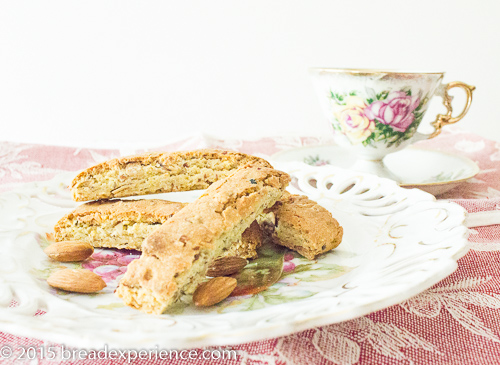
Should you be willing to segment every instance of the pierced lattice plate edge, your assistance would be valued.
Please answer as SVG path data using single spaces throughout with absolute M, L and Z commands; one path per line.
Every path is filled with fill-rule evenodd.
M 115 318 L 110 318 L 85 310 L 75 310 L 75 314 L 82 314 L 81 320 L 75 317 L 71 324 L 76 326 L 62 327 L 57 325 L 57 316 L 32 317 L 31 315 L 22 314 L 22 310 L 0 309 L 0 329 L 17 335 L 39 338 L 69 345 L 83 347 L 101 346 L 105 344 L 122 348 L 137 348 L 137 346 L 152 346 L 156 345 L 172 348 L 236 344 L 280 336 L 322 325 L 335 323 L 362 316 L 401 302 L 430 287 L 453 272 L 457 266 L 456 261 L 467 252 L 466 228 L 462 225 L 464 232 L 461 239 L 456 241 L 455 252 L 446 259 L 440 259 L 441 265 L 439 269 L 434 271 L 432 276 L 405 290 L 352 308 L 315 314 L 317 309 L 335 305 L 333 298 L 314 298 L 293 303 L 295 317 L 290 321 L 291 312 L 284 313 L 284 309 L 289 309 L 290 305 L 281 304 L 255 311 L 260 317 L 260 321 L 254 319 L 255 315 L 251 312 L 222 314 L 216 321 L 211 320 L 207 322 L 199 316 L 194 316 L 191 321 L 181 320 L 188 330 L 197 332 L 184 337 L 177 335 L 173 338 L 165 335 L 170 329 L 177 333 L 179 329 L 171 326 L 162 327 L 156 332 L 143 332 L 137 327 L 154 326 L 161 322 L 168 322 L 170 318 L 141 315 L 124 316 L 118 321 L 122 325 L 121 329 L 115 328 Z M 41 189 L 50 191 L 54 186 L 62 187 L 63 176 L 59 176 L 48 182 L 27 184 L 15 190 L 20 198 L 24 194 L 33 194 Z M 408 192 L 413 190 L 403 190 L 391 181 L 368 175 L 355 173 L 356 175 L 387 187 L 398 189 Z M 277 163 L 277 167 L 289 172 L 302 171 L 313 167 L 301 164 Z M 462 215 L 461 220 L 465 219 L 465 211 L 460 207 L 452 203 L 447 203 L 455 215 Z M 313 168 L 333 170 L 337 174 L 353 174 L 352 172 L 330 166 Z M 41 297 L 47 297 L 48 302 L 61 300 L 42 290 Z M 425 201 L 435 201 L 434 197 L 422 192 L 417 192 Z M 212 326 L 216 322 L 220 323 L 222 319 L 230 326 L 222 327 Z M 207 327 L 203 331 L 198 328 L 200 324 Z M 88 331 L 89 321 L 95 325 Z M 0 289 L 0 303 L 4 294 Z M 137 326 L 138 319 L 142 322 L 143 326 Z M 5 239 L 0 232 L 0 242 Z M 312 301 L 313 306 L 303 304 Z M 34 310 L 28 306 L 27 312 Z M 90 312 L 91 318 L 84 315 Z M 88 329 L 84 331 L 77 325 Z M 66 181 L 70 174 L 65 174 Z M 298 310 L 297 305 L 303 309 Z

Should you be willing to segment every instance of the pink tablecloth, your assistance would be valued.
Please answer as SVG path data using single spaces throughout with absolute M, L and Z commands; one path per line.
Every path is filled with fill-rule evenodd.
M 217 360 L 205 361 L 173 360 L 172 364 L 226 363 L 231 364 L 424 364 L 500 364 L 500 226 L 473 228 L 470 237 L 471 251 L 460 260 L 457 271 L 430 289 L 405 302 L 363 317 L 342 323 L 313 329 L 280 338 L 233 346 L 238 352 L 237 360 L 225 361 Z M 61 171 L 74 171 L 119 155 L 118 151 L 32 145 L 0 142 L 0 191 L 9 190 L 24 182 L 48 179 Z M 419 144 L 424 147 L 448 151 L 469 157 L 479 164 L 481 171 L 475 178 L 441 197 L 453 200 L 471 212 L 500 209 L 500 144 L 457 129 L 449 129 L 439 138 Z M 161 150 L 180 150 L 207 147 L 226 148 L 263 156 L 267 156 L 284 149 L 320 143 L 316 138 L 270 138 L 257 141 L 223 141 L 199 137 L 157 148 Z M 11 346 L 43 345 L 42 341 L 0 333 L 0 346 L 7 344 Z M 110 360 L 67 361 L 67 363 L 89 364 L 110 364 Z M 13 359 L 3 359 L 1 363 L 14 363 Z M 54 363 L 48 360 L 39 360 L 39 364 Z M 135 360 L 137 364 L 148 363 L 143 360 Z

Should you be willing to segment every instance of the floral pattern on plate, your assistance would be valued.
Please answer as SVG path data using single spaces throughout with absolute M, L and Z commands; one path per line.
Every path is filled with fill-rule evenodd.
M 299 254 L 282 247 L 269 245 L 265 245 L 259 251 L 259 258 L 251 262 L 240 274 L 236 275 L 238 285 L 229 299 L 219 304 L 218 312 L 255 310 L 263 308 L 268 305 L 274 305 L 293 301 L 308 298 L 320 292 L 312 288 L 304 289 L 295 287 L 301 282 L 313 282 L 334 279 L 347 273 L 354 268 L 324 262 L 307 260 Z
M 266 337 L 277 337 L 316 326 L 359 317 L 381 308 L 396 304 L 398 300 L 409 299 L 414 291 L 421 291 L 455 269 L 457 259 L 466 247 L 466 228 L 460 225 L 465 216 L 462 208 L 447 202 L 437 202 L 430 196 L 416 189 L 407 190 L 398 188 L 395 182 L 330 166 L 311 167 L 302 163 L 277 163 L 275 167 L 291 174 L 295 182 L 289 188 L 291 194 L 304 194 L 331 210 L 345 229 L 345 238 L 339 247 L 315 261 L 305 260 L 286 250 L 276 253 L 276 261 L 281 262 L 279 281 L 268 280 L 270 286 L 248 299 L 243 295 L 229 300 L 242 300 L 225 309 L 218 306 L 206 310 L 189 306 L 181 313 L 167 313 L 162 316 L 150 316 L 127 307 L 113 294 L 113 281 L 119 280 L 119 267 L 126 265 L 110 250 L 103 250 L 107 254 L 94 256 L 84 265 L 98 260 L 98 268 L 104 266 L 102 275 L 109 275 L 108 287 L 99 294 L 91 295 L 69 294 L 63 296 L 53 290 L 34 270 L 44 271 L 62 264 L 50 261 L 40 247 L 43 243 L 40 237 L 50 230 L 60 217 L 76 207 L 70 196 L 61 196 L 57 193 L 66 189 L 72 174 L 59 175 L 52 181 L 26 185 L 11 193 L 2 194 L 0 201 L 4 215 L 0 240 L 5 253 L 1 263 L 3 303 L 1 321 L 27 336 L 34 336 L 74 346 L 99 346 L 103 343 L 112 343 L 121 348 L 136 348 L 138 339 L 144 346 L 157 345 L 167 348 L 203 346 L 254 341 Z M 355 269 L 338 276 L 334 264 Z M 196 199 L 196 194 L 189 195 L 181 194 L 185 202 Z M 12 298 L 19 304 L 13 310 L 6 306 Z M 39 308 L 46 312 L 43 316 L 33 316 Z M 134 330 L 134 336 L 122 336 Z M 171 193 L 174 199 L 180 194 Z
M 259 249 L 259 258 L 250 262 L 239 274 L 234 275 L 238 281 L 238 285 L 229 299 L 214 307 L 219 312 L 230 311 L 234 308 L 239 311 L 245 311 L 259 309 L 267 305 L 273 305 L 311 297 L 318 292 L 313 290 L 287 290 L 287 286 L 293 288 L 301 281 L 310 282 L 333 279 L 350 271 L 353 268 L 307 260 L 300 255 L 285 248 L 267 243 Z M 83 262 L 67 263 L 62 263 L 47 259 L 46 264 L 46 269 L 38 270 L 34 273 L 41 281 L 45 281 L 52 272 L 65 268 L 88 269 L 101 276 L 107 285 L 105 292 L 114 292 L 129 263 L 140 257 L 140 251 L 104 248 L 106 249 L 96 249 L 92 256 Z M 170 313 L 181 314 L 186 306 L 182 304 L 174 307 Z M 44 248 L 50 244 L 49 240 L 39 237 L 39 245 Z M 55 294 L 65 296 L 70 293 L 61 290 L 55 290 Z M 123 306 L 114 304 L 106 308 L 113 310 Z
M 140 252 L 133 250 L 105 249 L 96 249 L 93 255 L 87 260 L 83 262 L 82 267 L 88 269 L 101 276 L 108 285 L 116 286 L 124 273 L 125 273 L 127 265 L 134 260 L 140 258 Z

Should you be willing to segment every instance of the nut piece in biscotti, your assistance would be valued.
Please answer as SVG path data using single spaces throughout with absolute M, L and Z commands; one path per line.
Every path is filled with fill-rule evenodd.
M 281 245 L 291 249 L 312 260 L 317 256 L 333 249 L 338 246 L 341 242 L 343 234 L 343 230 L 337 221 L 333 218 L 331 213 L 317 203 L 304 196 L 296 195 L 288 195 L 271 208 L 275 216 L 275 242 Z
M 84 201 L 150 194 L 205 189 L 214 182 L 226 177 L 237 169 L 246 165 L 266 167 L 273 167 L 263 159 L 242 153 L 218 150 L 204 150 L 177 152 L 153 152 L 140 155 L 118 158 L 101 163 L 87 169 L 78 174 L 73 180 L 70 187 L 75 201 Z
M 240 239 L 242 234 L 263 210 L 276 204 L 291 179 L 287 174 L 270 168 L 242 168 L 223 180 L 213 185 L 199 198 L 182 209 L 149 236 L 142 245 L 143 255 L 130 264 L 116 291 L 117 295 L 122 298 L 125 304 L 147 313 L 160 314 L 184 294 L 192 294 L 197 287 L 205 278 L 209 264 L 234 242 Z
M 258 257 L 257 249 L 262 245 L 263 239 L 263 233 L 261 227 L 255 220 L 243 233 L 240 240 L 233 243 L 222 255 L 224 257 L 228 257 L 235 256 L 240 257 L 246 259 L 254 259 Z
M 59 220 L 54 229 L 54 240 L 59 241 L 66 241 L 79 240 L 88 242 L 95 247 L 102 247 L 140 250 L 142 243 L 146 237 L 159 227 L 187 204 L 155 199 L 131 200 L 117 200 L 107 201 L 97 201 L 83 204 Z

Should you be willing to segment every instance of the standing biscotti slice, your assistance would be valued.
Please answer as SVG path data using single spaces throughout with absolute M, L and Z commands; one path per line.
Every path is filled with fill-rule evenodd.
M 240 239 L 243 232 L 265 208 L 272 206 L 281 196 L 290 179 L 287 174 L 270 168 L 242 168 L 230 176 L 207 189 L 205 194 L 185 207 L 150 235 L 143 244 L 143 253 L 140 259 L 133 261 L 129 266 L 115 293 L 128 305 L 147 313 L 161 314 L 182 295 L 192 293 L 198 285 L 205 277 L 209 264 L 234 242 Z
M 236 152 L 206 149 L 202 150 L 169 153 L 165 152 L 153 152 L 140 155 L 118 158 L 98 164 L 83 171 L 74 178 L 70 187 L 75 201 L 85 201 L 150 194 L 204 189 L 217 180 L 224 178 L 237 169 L 248 164 L 255 166 L 272 167 L 266 160 L 257 157 Z
M 275 229 L 274 233 L 277 239 L 273 242 L 296 251 L 307 258 L 313 260 L 317 256 L 330 250 L 336 247 L 341 243 L 343 234 L 343 229 L 328 210 L 304 196 L 298 195 L 288 195 L 271 208 L 275 216 Z
M 142 243 L 146 237 L 159 227 L 187 204 L 156 199 L 124 200 L 117 199 L 108 201 L 104 200 L 86 203 L 81 205 L 58 221 L 54 228 L 54 237 L 56 241 L 80 240 L 88 242 L 95 247 L 102 247 L 140 250 Z

